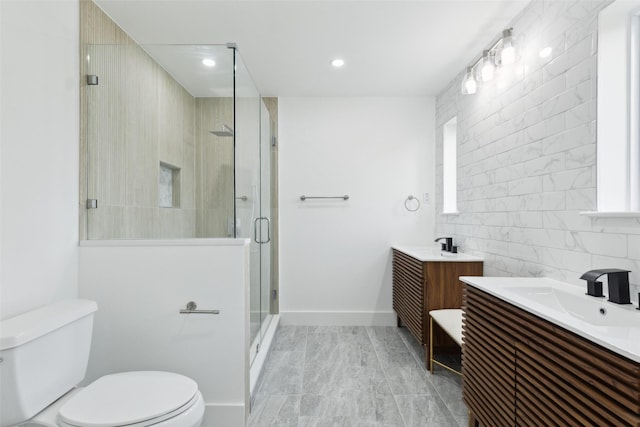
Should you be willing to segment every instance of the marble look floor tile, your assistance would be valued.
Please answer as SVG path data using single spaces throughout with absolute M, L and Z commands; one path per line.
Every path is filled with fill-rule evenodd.
M 377 352 L 378 350 L 390 352 L 406 352 L 407 348 L 399 334 L 396 327 L 381 327 L 375 326 L 366 328 L 372 343 Z
M 392 393 L 395 395 L 410 395 L 414 394 L 425 395 L 437 395 L 436 390 L 427 377 L 425 372 L 421 368 L 413 367 L 391 367 L 383 370 Z
M 259 393 L 267 395 L 300 394 L 302 387 L 304 368 L 304 352 L 278 351 L 272 351 L 265 369 L 261 387 Z
M 281 425 L 297 425 L 300 411 L 300 403 L 301 397 L 297 395 L 289 395 L 285 396 L 260 396 L 256 398 L 257 401 L 248 422 L 249 427 Z
M 287 398 L 287 396 L 277 396 L 257 395 L 251 408 L 251 412 L 247 422 L 248 426 L 257 426 L 261 424 L 267 423 L 267 424 L 277 417 L 279 411 Z
M 460 427 L 467 427 L 468 425 L 468 413 L 463 416 L 454 416 L 459 426 Z
M 462 377 L 459 375 L 445 369 L 436 367 L 434 373 L 428 375 L 428 378 L 433 385 L 436 391 L 454 417 L 462 417 L 466 418 L 468 410 L 462 398 Z
M 425 355 L 425 349 L 415 337 L 411 333 L 408 329 L 403 327 L 404 328 L 398 328 L 398 332 L 405 343 L 412 353 L 418 360 L 422 365 L 422 366 L 426 366 Z
M 300 409 L 300 416 L 304 418 L 331 419 L 346 418 L 376 425 L 381 424 L 402 426 L 402 420 L 393 396 L 389 395 L 381 396 L 369 391 L 359 390 L 341 390 L 325 396 L 317 395 L 302 395 Z
M 326 332 L 322 333 L 308 333 L 307 337 L 307 341 L 306 352 L 311 354 L 324 351 L 332 348 L 336 346 L 339 342 L 338 333 L 334 332 Z
M 316 363 L 306 363 L 304 369 L 302 387 L 302 392 L 311 394 L 324 395 L 328 394 L 342 383 L 343 369 L 343 365 L 339 363 L 326 364 Z
M 436 396 L 421 396 L 412 395 L 408 396 L 396 396 L 397 403 L 405 424 L 408 427 L 426 427 L 430 426 L 445 427 L 458 427 L 457 421 L 450 413 L 440 398 Z
M 364 390 L 372 392 L 378 395 L 392 395 L 391 391 L 386 378 L 382 370 L 370 367 L 356 366 L 350 366 L 348 365 L 343 367 L 342 375 L 340 383 L 340 387 L 347 390 Z
M 300 417 L 298 427 L 378 427 L 379 424 L 372 422 L 364 422 L 359 420 L 355 420 L 348 417 L 319 418 L 312 417 Z
M 419 363 L 416 360 L 412 353 L 407 350 L 403 352 L 397 352 L 377 351 L 377 356 L 381 367 L 385 370 L 392 368 L 411 368 L 420 369 L 421 367 Z
M 279 326 L 274 340 L 272 350 L 275 351 L 305 351 L 307 336 L 307 326 L 294 326 L 288 325 L 286 326 Z
M 341 363 L 342 359 L 342 354 L 337 341 L 335 343 L 326 345 L 315 343 L 307 347 L 307 350 L 305 354 L 305 367 L 309 367 L 315 369 L 322 369 L 328 365 L 335 365 Z
M 438 369 L 431 374 L 429 378 L 436 388 L 446 388 L 446 390 L 450 390 L 455 389 L 461 390 L 462 384 L 462 379 L 461 375 L 459 375 L 445 369 Z
M 431 426 L 466 426 L 466 408 L 461 399 L 461 382 L 459 377 L 449 371 L 439 370 L 432 376 L 421 364 L 417 347 L 409 341 L 410 335 L 393 327 L 286 327 L 274 344 L 270 356 L 265 365 L 262 383 L 254 402 L 248 425 L 252 427 L 273 426 L 341 426 L 350 427 L 367 426 L 384 427 Z M 301 344 L 303 334 L 306 335 L 305 345 Z M 299 351 L 285 350 L 292 348 Z

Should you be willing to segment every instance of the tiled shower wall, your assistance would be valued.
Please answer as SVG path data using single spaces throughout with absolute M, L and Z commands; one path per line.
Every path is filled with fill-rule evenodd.
M 102 239 L 196 237 L 195 189 L 195 99 L 149 56 L 91 1 L 81 1 L 81 25 L 82 75 L 98 74 L 99 86 L 81 85 L 82 142 L 81 193 L 81 238 Z M 179 206 L 174 208 L 160 208 L 158 179 L 160 162 L 179 168 Z M 87 198 L 98 199 L 98 209 L 85 210 L 82 203 Z
M 234 213 L 233 201 L 234 193 L 233 149 L 233 137 L 221 137 L 213 136 L 209 131 L 221 129 L 221 123 L 233 127 L 233 98 L 225 98 L 196 98 L 196 171 L 198 178 L 196 185 L 196 199 L 197 203 L 196 218 L 196 231 L 198 237 L 227 237 L 233 235 L 230 226 Z
M 637 299 L 640 282 L 640 218 L 589 218 L 579 212 L 596 210 L 596 119 L 597 33 L 598 13 L 612 1 L 532 1 L 511 23 L 523 56 L 513 69 L 499 73 L 491 83 L 479 86 L 476 95 L 461 95 L 460 87 L 464 72 L 460 73 L 437 98 L 436 120 L 437 128 L 436 174 L 437 202 L 437 235 L 452 235 L 463 251 L 483 256 L 485 260 L 485 276 L 545 276 L 576 283 L 583 272 L 595 268 L 614 267 L 632 270 L 631 281 L 636 287 L 631 299 Z M 442 125 L 457 115 L 458 151 L 458 215 L 442 215 Z M 542 59 L 537 53 L 545 46 L 553 47 L 552 56 Z
M 209 237 L 229 237 L 229 220 L 233 215 L 233 139 L 214 138 L 208 130 L 219 129 L 223 123 L 233 125 L 233 98 L 195 98 L 178 83 L 100 9 L 90 0 L 81 0 L 81 75 L 98 74 L 99 86 L 90 86 L 81 81 L 80 239 L 143 239 Z M 179 169 L 179 180 L 173 189 L 179 193 L 179 204 L 175 207 L 159 207 L 159 172 L 160 162 Z M 84 203 L 87 198 L 98 199 L 98 209 L 87 210 Z

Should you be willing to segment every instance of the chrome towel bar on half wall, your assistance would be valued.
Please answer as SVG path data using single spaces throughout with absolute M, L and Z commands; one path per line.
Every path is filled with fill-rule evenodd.
M 309 196 L 301 195 L 299 200 L 304 201 L 310 199 L 338 199 L 349 200 L 350 197 L 348 195 L 340 196 Z
M 191 301 L 186 304 L 186 308 L 184 309 L 180 309 L 179 313 L 182 314 L 214 314 L 216 315 L 220 313 L 220 310 L 198 310 L 197 308 L 197 304 L 193 301 Z

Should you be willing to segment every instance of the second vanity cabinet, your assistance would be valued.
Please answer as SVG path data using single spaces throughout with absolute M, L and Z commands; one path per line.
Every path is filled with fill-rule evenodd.
M 429 341 L 429 310 L 453 308 L 460 308 L 462 303 L 462 286 L 458 279 L 461 276 L 483 276 L 483 263 L 482 259 L 463 254 L 447 257 L 442 256 L 438 251 L 393 247 L 393 308 L 397 315 L 398 326 L 405 326 L 424 348 L 427 366 L 430 370 L 427 348 Z M 434 339 L 434 347 L 458 346 L 442 332 L 436 332 Z
M 498 426 L 640 426 L 640 364 L 593 343 L 565 329 L 471 286 L 464 284 L 464 298 L 463 397 L 470 411 L 469 425 Z

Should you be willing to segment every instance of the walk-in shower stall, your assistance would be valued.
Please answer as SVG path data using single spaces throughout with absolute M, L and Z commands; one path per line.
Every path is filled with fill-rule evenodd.
M 81 239 L 115 240 L 122 239 L 153 240 L 215 238 L 250 238 L 250 361 L 254 359 L 262 337 L 277 306 L 277 290 L 271 273 L 276 260 L 273 215 L 276 204 L 272 173 L 275 141 L 273 116 L 277 114 L 273 100 L 262 98 L 251 78 L 235 45 L 141 45 L 125 43 L 115 45 L 89 44 L 84 47 L 86 78 L 83 88 L 82 171 Z

